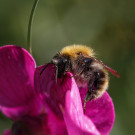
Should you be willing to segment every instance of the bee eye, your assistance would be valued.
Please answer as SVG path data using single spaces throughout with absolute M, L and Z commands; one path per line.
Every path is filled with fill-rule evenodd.
M 64 58 L 62 59 L 63 63 L 66 63 L 67 61 L 68 60 Z
M 62 57 L 59 59 L 59 63 L 64 64 L 67 62 L 67 59 Z
M 86 63 L 91 64 L 92 60 L 91 58 L 85 58 L 84 61 L 84 63 L 88 64 Z

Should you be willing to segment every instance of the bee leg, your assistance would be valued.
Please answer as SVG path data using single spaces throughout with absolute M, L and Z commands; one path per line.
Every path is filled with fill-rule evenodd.
M 62 80 L 60 84 L 62 85 L 64 82 L 66 75 L 67 74 L 64 74 Z
M 94 100 L 94 90 L 93 92 L 92 87 L 96 79 L 97 78 L 93 78 L 92 81 L 89 81 L 89 85 L 88 90 L 85 96 L 83 110 L 84 108 L 84 115 L 86 111 L 86 104 L 87 102 L 92 100 L 93 98 Z
M 64 69 L 63 78 L 61 82 L 61 86 L 62 85 L 65 79 L 66 75 L 66 74 L 68 71 L 68 63 L 66 63 Z
M 86 104 L 87 102 L 92 100 L 94 97 L 91 91 L 92 90 L 88 90 L 85 97 L 84 102 L 84 106 L 83 107 L 84 111 L 84 115 L 86 112 Z
M 49 64 L 51 64 L 52 63 L 48 63 L 48 64 L 46 64 L 42 70 L 41 69 L 40 76 L 43 72 L 46 68 L 47 68 Z

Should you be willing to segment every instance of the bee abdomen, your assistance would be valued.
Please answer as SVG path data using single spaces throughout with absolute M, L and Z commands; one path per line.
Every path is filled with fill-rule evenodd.
M 103 93 L 107 90 L 109 81 L 108 73 L 106 72 L 104 72 L 102 71 L 99 78 L 96 80 L 95 85 L 95 92 L 93 93 L 95 93 L 94 97 L 97 98 L 103 95 Z

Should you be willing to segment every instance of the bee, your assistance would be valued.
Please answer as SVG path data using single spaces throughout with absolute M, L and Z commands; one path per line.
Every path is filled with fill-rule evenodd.
M 73 74 L 73 78 L 74 77 L 78 87 L 83 87 L 88 89 L 86 94 L 85 96 L 83 108 L 84 108 L 84 114 L 86 105 L 87 102 L 97 98 L 101 97 L 107 89 L 108 88 L 109 80 L 108 71 L 117 77 L 120 77 L 120 75 L 114 70 L 106 65 L 101 61 L 97 59 L 96 60 L 95 54 L 92 48 L 82 45 L 71 45 L 65 47 L 58 53 L 52 58 L 51 62 L 46 65 L 40 73 L 40 76 L 42 73 L 49 64 L 53 64 L 53 65 L 55 68 L 55 73 L 56 71 L 55 78 L 56 76 L 55 80 L 57 84 L 57 78 L 63 78 L 65 77 L 67 72 L 71 72 Z

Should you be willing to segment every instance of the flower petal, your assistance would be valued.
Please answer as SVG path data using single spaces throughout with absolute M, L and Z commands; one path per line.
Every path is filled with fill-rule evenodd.
M 57 85 L 55 82 L 55 74 L 54 69 L 52 65 L 49 65 L 44 71 L 42 74 L 40 74 L 44 66 L 37 67 L 35 73 L 35 88 L 40 95 L 40 96 L 48 105 L 53 111 L 58 116 L 62 118 L 63 117 L 59 106 L 61 105 L 64 106 L 65 104 L 65 95 L 67 91 L 71 89 L 71 74 L 69 73 L 67 73 L 65 79 L 64 77 L 64 82 L 62 79 L 58 79 L 57 81 Z
M 51 135 L 68 135 L 67 129 L 64 121 L 58 118 L 57 115 L 55 115 L 52 111 L 48 111 L 50 112 L 47 114 L 47 120 L 49 121 L 47 121 L 49 129 L 50 129 Z
M 74 79 L 72 79 L 72 87 L 70 92 L 69 90 L 66 94 L 65 110 L 63 112 L 64 117 L 67 127 L 67 128 L 69 135 L 74 135 L 72 134 L 79 135 L 100 135 L 100 134 L 96 128 L 92 120 L 87 117 L 83 114 L 83 110 L 81 100 L 79 91 Z
M 57 119 L 56 115 L 51 112 L 48 114 L 39 115 L 38 117 L 30 117 L 32 116 L 26 117 L 28 116 L 23 117 L 19 120 L 14 122 L 14 124 L 12 126 L 12 133 L 15 135 L 27 135 L 25 134 L 32 135 L 68 135 L 67 132 L 66 127 L 64 121 L 63 121 L 59 119 Z
M 33 98 L 35 99 L 31 99 L 31 100 L 28 104 L 24 106 L 14 107 L 9 107 L 11 108 L 7 107 L 2 107 L 1 105 L 1 110 L 4 115 L 11 119 L 16 121 L 17 120 L 21 117 L 25 115 L 34 116 L 38 115 L 42 112 L 43 106 L 43 105 L 40 99 L 38 98 Z
M 26 104 L 35 96 L 34 85 L 34 76 L 35 66 L 35 62 L 31 55 L 24 49 L 20 47 L 12 45 L 6 45 L 8 46 L 0 47 L 0 105 L 6 107 L 17 107 L 22 106 Z
M 50 135 L 50 131 L 47 126 L 46 123 L 46 121 L 45 116 L 32 117 L 28 116 L 28 118 L 26 115 L 25 117 L 21 117 L 20 120 L 14 122 L 12 126 L 12 134 L 15 135 L 43 135 L 47 134 L 45 135 Z M 46 125 L 45 127 L 43 126 Z
M 115 114 L 114 107 L 112 100 L 107 92 L 105 92 L 103 96 L 97 99 L 87 102 L 86 107 L 86 116 L 88 116 L 93 122 L 98 130 L 101 134 L 102 135 L 108 135 L 110 132 L 113 126 L 115 118 Z M 85 89 L 80 89 L 81 99 L 82 97 L 82 102 L 84 102 L 84 100 L 85 94 L 87 90 Z
M 88 135 L 99 135 L 99 133 L 92 121 L 86 117 L 83 113 L 81 99 L 78 88 L 75 82 L 74 78 L 71 78 L 72 74 L 68 73 L 67 73 L 63 83 L 61 85 L 62 79 L 58 79 L 57 81 L 57 85 L 55 82 L 55 73 L 54 69 L 52 65 L 49 65 L 44 71 L 42 74 L 40 74 L 44 66 L 41 66 L 36 69 L 35 76 L 35 85 L 36 89 L 40 94 L 40 95 L 45 101 L 53 112 L 54 112 L 57 117 L 57 119 L 60 119 L 60 117 L 63 121 L 63 116 L 66 123 L 67 128 L 68 132 L 69 135 L 74 135 L 72 134 L 79 135 L 85 134 Z
M 3 135 L 12 135 L 12 133 L 10 129 L 8 129 L 4 131 Z
M 74 78 L 69 77 L 72 76 L 70 73 L 67 73 L 67 77 L 65 77 L 65 81 L 61 85 L 62 79 L 58 79 L 58 81 L 56 85 L 55 82 L 55 72 L 53 66 L 49 65 L 44 71 L 42 74 L 40 74 L 44 66 L 41 66 L 36 69 L 35 76 L 35 83 L 36 89 L 40 94 L 40 95 L 43 99 L 57 116 L 58 118 L 62 118 L 63 120 L 63 116 L 66 123 L 68 132 L 68 133 L 72 135 L 73 134 L 80 135 L 84 134 L 95 135 L 101 134 L 102 135 L 108 135 L 113 125 L 114 121 L 115 114 L 114 113 L 114 107 L 111 99 L 107 93 L 106 93 L 100 98 L 87 103 L 86 108 L 86 115 L 83 114 L 83 111 L 82 104 L 84 100 L 84 97 L 86 93 L 86 89 L 82 89 L 78 90 L 78 88 L 75 82 Z M 102 111 L 97 113 L 94 113 L 94 111 L 98 109 Z M 82 97 L 82 101 L 81 103 L 81 99 Z M 81 98 L 80 96 L 81 93 Z M 105 112 L 108 111 L 107 113 Z

